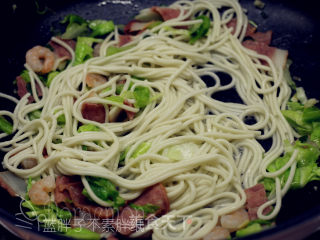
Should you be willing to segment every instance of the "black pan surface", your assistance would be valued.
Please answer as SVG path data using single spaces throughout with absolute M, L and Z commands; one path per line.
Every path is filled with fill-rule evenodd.
M 59 22 L 69 13 L 77 14 L 87 19 L 112 19 L 117 24 L 125 24 L 135 16 L 140 9 L 156 5 L 169 5 L 173 0 L 77 0 L 8 0 L 1 2 L 0 14 L 2 19 L 1 40 L 2 44 L 0 61 L 1 71 L 1 87 L 0 91 L 15 95 L 13 81 L 23 68 L 26 51 L 37 44 L 44 45 L 49 41 L 53 30 L 61 29 Z M 272 45 L 280 48 L 289 50 L 289 58 L 293 60 L 291 71 L 292 75 L 303 80 L 296 84 L 305 88 L 308 97 L 314 97 L 319 99 L 320 53 L 320 16 L 315 0 L 263 0 L 267 4 L 263 10 L 255 8 L 253 4 L 254 0 L 239 0 L 243 7 L 248 10 L 248 17 L 259 25 L 258 31 L 273 30 L 273 38 Z M 275 227 L 245 239 L 303 239 L 315 232 L 320 226 L 320 182 L 311 182 L 303 189 L 291 191 L 284 197 L 281 211 L 277 218 Z M 0 188 L 0 222 L 22 239 L 63 239 L 55 234 L 42 231 L 38 232 L 37 224 L 26 221 L 19 217 L 20 209 L 19 210 L 20 200 L 11 198 L 4 190 Z M 222 96 L 217 94 L 217 98 L 225 101 L 234 100 L 233 94 L 224 92 Z M 0 109 L 14 109 L 12 105 L 8 102 L 1 100 Z M 312 239 L 320 239 L 319 233 L 315 233 Z M 0 159 L 4 156 L 1 152 Z

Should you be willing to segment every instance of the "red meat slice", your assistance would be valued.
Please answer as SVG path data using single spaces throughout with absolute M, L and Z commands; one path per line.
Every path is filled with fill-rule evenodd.
M 161 15 L 162 19 L 165 21 L 176 18 L 180 15 L 180 10 L 178 9 L 174 9 L 172 8 L 162 7 L 155 6 L 150 9 L 160 15 Z
M 165 214 L 169 211 L 170 206 L 165 187 L 161 184 L 156 184 L 148 189 L 138 198 L 132 203 L 139 206 L 147 205 L 145 204 L 150 204 L 158 206 L 160 208 L 154 213 L 146 216 L 142 211 L 134 209 L 129 206 L 125 207 L 116 218 L 112 225 L 120 234 L 124 235 L 128 235 L 137 230 L 139 223 L 143 222 L 145 218 L 150 219 L 155 216 L 159 217 Z
M 266 202 L 267 202 L 268 199 L 267 198 L 265 189 L 263 184 L 258 184 L 254 186 L 245 190 L 246 195 L 247 197 L 246 208 L 247 208 L 250 219 L 251 220 L 257 219 L 258 218 L 257 215 L 258 208 Z M 271 211 L 271 207 L 270 206 L 266 208 L 265 208 L 263 212 L 263 214 L 267 214 Z
M 81 110 L 81 111 L 83 118 L 88 120 L 95 121 L 101 123 L 105 123 L 106 112 L 105 109 L 104 105 L 95 103 L 83 103 Z
M 49 41 L 49 45 L 54 49 L 54 53 L 60 58 L 71 59 L 72 57 L 69 51 L 65 48 L 59 44 L 53 41 Z M 59 39 L 69 45 L 74 51 L 75 49 L 76 43 L 77 42 L 73 40 L 69 40 Z
M 58 206 L 65 207 L 72 209 L 77 208 L 81 210 L 89 213 L 93 216 L 102 219 L 104 219 L 112 217 L 114 212 L 112 208 L 108 208 L 102 207 L 92 203 L 88 202 L 86 198 L 82 193 L 84 188 L 82 182 L 78 178 L 65 176 L 58 176 L 56 179 L 56 187 L 54 193 L 55 201 Z

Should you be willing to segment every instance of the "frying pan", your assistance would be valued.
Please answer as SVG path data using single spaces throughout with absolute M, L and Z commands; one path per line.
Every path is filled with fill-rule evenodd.
M 38 44 L 45 45 L 52 35 L 52 30 L 56 31 L 61 27 L 59 22 L 66 15 L 70 13 L 78 14 L 87 19 L 112 19 L 117 24 L 125 24 L 137 14 L 140 9 L 156 5 L 168 5 L 173 0 L 77 0 L 7 0 L 1 2 L 1 34 L 2 38 L 0 63 L 1 69 L 1 92 L 15 95 L 13 81 L 21 71 L 25 60 L 25 51 Z M 273 30 L 273 38 L 272 45 L 280 48 L 289 50 L 289 58 L 293 60 L 291 72 L 297 79 L 303 79 L 296 84 L 305 88 L 308 97 L 319 98 L 320 54 L 320 16 L 315 0 L 262 0 L 267 4 L 263 10 L 255 8 L 252 0 L 240 0 L 241 4 L 247 11 L 249 18 L 259 25 L 258 31 Z M 320 226 L 320 182 L 310 182 L 305 188 L 289 192 L 284 198 L 282 208 L 276 220 L 276 226 L 257 234 L 244 238 L 247 239 L 303 239 L 313 233 L 314 239 L 320 239 L 317 230 Z M 37 223 L 25 221 L 20 217 L 20 200 L 9 196 L 4 189 L 0 189 L 0 221 L 3 226 L 20 238 L 27 239 L 66 239 L 53 233 L 38 231 Z M 225 101 L 237 101 L 231 92 L 215 95 L 215 98 Z M 14 106 L 8 101 L 0 100 L 0 109 L 13 110 Z M 8 240 L 13 237 L 4 233 Z M 0 159 L 4 156 L 1 152 Z M 266 147 L 268 142 L 263 143 Z

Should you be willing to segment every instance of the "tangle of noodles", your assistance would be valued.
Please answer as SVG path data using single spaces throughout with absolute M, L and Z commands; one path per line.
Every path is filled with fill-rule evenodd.
M 16 132 L 13 138 L 0 143 L 0 149 L 7 152 L 3 161 L 4 167 L 22 178 L 51 175 L 73 175 L 102 177 L 111 180 L 120 190 L 120 196 L 127 200 L 136 198 L 144 189 L 161 181 L 166 188 L 170 202 L 170 212 L 147 226 L 145 230 L 153 229 L 153 239 L 199 239 L 206 235 L 217 223 L 219 217 L 243 207 L 246 201 L 245 189 L 257 184 L 263 177 L 273 178 L 276 183 L 276 191 L 258 211 L 259 219 L 272 219 L 279 212 L 282 197 L 290 186 L 295 170 L 295 153 L 285 166 L 277 172 L 269 173 L 265 168 L 284 152 L 283 140 L 293 141 L 296 134 L 281 114 L 292 92 L 283 77 L 283 70 L 267 57 L 243 47 L 241 43 L 249 21 L 237 1 L 223 0 L 184 0 L 173 3 L 170 7 L 180 9 L 180 15 L 138 35 L 128 45 L 132 47 L 125 51 L 106 57 L 105 53 L 110 46 L 118 46 L 119 36 L 117 29 L 104 40 L 100 49 L 100 57 L 91 58 L 83 64 L 69 67 L 54 78 L 50 88 L 46 88 L 29 66 L 25 64 L 30 76 L 34 103 L 28 103 L 29 93 L 19 100 L 1 93 L 1 98 L 7 98 L 17 103 L 14 113 L 2 110 L 0 113 L 12 119 Z M 89 102 L 113 106 L 105 109 L 109 115 L 113 109 L 120 108 L 137 113 L 132 121 L 99 123 L 82 118 L 81 105 Z M 116 82 L 125 78 L 124 92 L 132 83 L 131 92 L 138 86 L 148 87 L 153 101 L 142 110 L 104 98 L 115 94 Z M 189 44 L 183 29 L 172 32 L 170 26 L 187 26 L 197 24 L 202 20 L 189 20 L 200 14 L 206 15 L 212 19 L 211 26 L 207 36 L 199 40 L 194 45 Z M 243 103 L 223 102 L 215 99 L 213 94 L 235 88 Z M 87 89 L 85 79 L 87 73 L 95 73 L 107 76 L 108 82 L 91 89 Z M 101 132 L 77 132 L 79 123 L 97 125 Z M 131 157 L 134 151 L 142 143 L 147 143 L 151 146 L 147 152 L 135 158 Z M 83 181 L 91 198 L 103 207 L 108 205 L 96 196 L 82 176 Z M 37 165 L 29 169 L 19 168 L 22 161 L 29 158 L 36 159 Z M 279 177 L 286 169 L 291 169 L 287 184 L 281 188 Z M 174 151 L 175 146 L 188 149 L 187 153 L 171 158 L 168 152 Z M 28 113 L 42 108 L 40 119 L 29 121 Z M 235 33 L 225 25 L 235 16 L 238 20 Z M 258 140 L 272 139 L 272 146 L 266 152 Z M 120 153 L 129 148 L 123 167 L 118 168 Z M 226 84 L 222 84 L 219 73 L 226 73 L 232 79 Z M 71 52 L 74 60 L 74 51 L 60 40 L 52 37 L 54 42 L 63 46 Z M 56 122 L 61 113 L 65 115 L 65 124 L 62 128 Z M 263 216 L 263 209 L 271 205 L 275 206 L 271 214 Z M 245 122 L 246 117 L 254 117 L 257 123 L 249 125 Z M 43 97 L 38 97 L 35 88 L 36 83 L 41 87 Z M 203 77 L 211 78 L 211 86 L 207 87 Z M 91 147 L 95 151 L 84 151 L 81 146 Z M 136 80 L 133 75 L 147 79 L 147 81 Z M 47 149 L 48 157 L 43 156 L 43 148 Z M 186 224 L 187 219 L 192 219 L 192 224 Z M 142 233 L 138 232 L 131 235 L 135 237 Z

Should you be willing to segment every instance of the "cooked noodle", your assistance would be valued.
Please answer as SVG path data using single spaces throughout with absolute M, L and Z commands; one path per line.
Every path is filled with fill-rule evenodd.
M 41 175 L 75 175 L 107 178 L 120 188 L 120 195 L 126 200 L 135 199 L 145 188 L 160 182 L 165 185 L 170 202 L 170 212 L 145 228 L 153 230 L 153 239 L 199 239 L 206 235 L 217 223 L 219 216 L 229 213 L 244 206 L 246 201 L 244 189 L 252 186 L 265 176 L 276 180 L 276 192 L 269 197 L 269 201 L 259 208 L 258 217 L 262 219 L 271 219 L 279 212 L 282 198 L 291 182 L 295 171 L 295 153 L 283 168 L 273 174 L 266 171 L 267 166 L 284 152 L 284 140 L 293 141 L 296 135 L 280 112 L 285 106 L 292 92 L 283 77 L 283 70 L 268 58 L 245 48 L 241 45 L 248 22 L 247 18 L 237 1 L 221 0 L 188 0 L 175 2 L 172 7 L 181 9 L 179 17 L 165 22 L 158 26 L 139 35 L 130 44 L 132 48 L 108 57 L 104 56 L 109 46 L 115 45 L 119 42 L 118 32 L 112 33 L 102 44 L 100 51 L 101 56 L 90 59 L 83 64 L 68 68 L 55 77 L 48 90 L 29 66 L 25 65 L 30 73 L 34 103 L 29 104 L 26 95 L 18 102 L 14 113 L 1 111 L 1 115 L 5 115 L 11 118 L 17 131 L 12 139 L 0 143 L 0 149 L 8 151 L 3 160 L 4 167 L 22 178 L 35 177 Z M 131 92 L 137 85 L 149 88 L 153 100 L 133 120 L 124 122 L 98 123 L 82 118 L 81 107 L 84 102 L 100 103 L 136 112 L 140 109 L 104 99 L 115 94 L 116 84 L 119 79 L 126 79 L 125 90 L 132 84 Z M 208 35 L 191 46 L 185 41 L 183 32 L 172 33 L 166 26 L 187 26 L 202 22 L 198 20 L 187 20 L 200 13 L 213 19 Z M 216 99 L 214 93 L 234 88 L 244 103 L 223 102 Z M 86 73 L 96 73 L 106 76 L 109 80 L 104 84 L 89 90 L 85 86 Z M 190 148 L 190 154 L 172 159 L 166 154 L 175 146 Z M 130 157 L 139 145 L 146 142 L 152 145 L 146 153 L 135 158 Z M 79 123 L 97 125 L 101 132 L 77 132 Z M 91 198 L 102 206 L 109 206 L 94 194 L 83 176 L 83 182 Z M 37 165 L 30 169 L 18 168 L 22 161 L 31 158 L 37 160 Z M 292 168 L 286 186 L 281 187 L 279 177 L 287 168 Z M 30 122 L 27 114 L 37 109 L 42 109 L 41 118 Z M 118 168 L 120 153 L 129 147 L 124 167 Z M 237 27 L 234 34 L 225 24 L 237 16 Z M 272 138 L 272 147 L 266 151 L 259 141 Z M 230 83 L 223 85 L 218 73 L 224 73 L 231 77 Z M 272 204 L 276 204 L 271 215 L 263 215 L 263 209 Z M 66 122 L 63 128 L 57 124 L 57 119 L 61 114 L 65 114 Z M 51 38 L 55 42 L 60 44 L 70 51 L 74 60 L 74 51 L 59 39 Z M 245 124 L 246 117 L 253 117 L 257 122 L 253 125 Z M 40 85 L 43 96 L 36 96 L 35 84 Z M 212 82 L 209 88 L 202 79 L 209 76 Z M 82 145 L 92 147 L 95 151 L 82 151 Z M 148 81 L 136 80 L 132 75 L 148 79 Z M 44 146 L 48 153 L 48 158 L 43 157 Z M 11 96 L 0 95 L 16 102 Z M 192 219 L 192 224 L 187 224 L 188 219 Z M 223 7 L 227 7 L 226 11 L 219 11 Z M 63 143 L 55 143 L 58 138 Z M 131 236 L 139 236 L 140 231 Z M 261 60 L 268 63 L 261 65 Z

